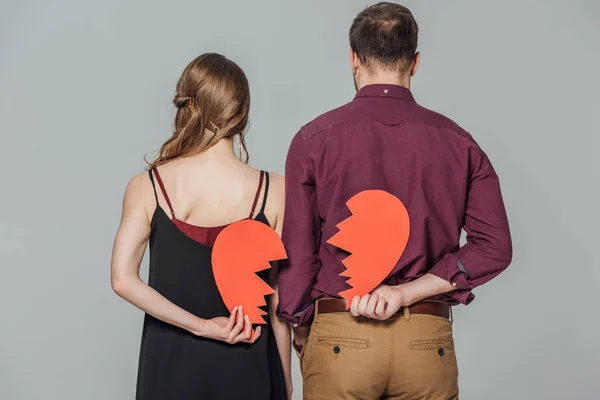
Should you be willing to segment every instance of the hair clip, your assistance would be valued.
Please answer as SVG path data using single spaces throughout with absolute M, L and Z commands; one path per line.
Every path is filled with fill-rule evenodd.
M 208 121 L 209 126 L 210 124 L 211 129 L 214 133 L 218 132 L 219 128 L 219 127 L 216 126 L 212 121 Z

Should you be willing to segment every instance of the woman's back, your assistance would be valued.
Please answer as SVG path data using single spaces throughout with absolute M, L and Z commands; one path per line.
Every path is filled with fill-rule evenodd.
M 225 316 L 229 313 L 217 289 L 212 268 L 212 246 L 223 229 L 233 223 L 246 219 L 252 219 L 275 228 L 277 224 L 271 225 L 271 220 L 276 221 L 280 211 L 277 203 L 270 205 L 270 193 L 275 192 L 274 198 L 280 197 L 282 178 L 277 176 L 275 185 L 271 185 L 271 175 L 264 171 L 257 171 L 236 160 L 223 161 L 227 157 L 212 157 L 212 148 L 209 153 L 171 163 L 149 170 L 146 178 L 151 184 L 154 207 L 147 210 L 151 228 L 150 239 L 150 285 L 175 304 L 203 319 Z M 202 175 L 201 170 L 221 166 L 220 180 L 214 179 L 210 174 Z M 269 285 L 268 269 L 258 275 Z M 244 277 L 245 269 L 240 265 L 239 279 Z M 209 182 L 205 185 L 198 185 L 197 180 L 204 179 Z M 267 204 L 272 218 L 267 217 Z
M 203 155 L 178 159 L 160 166 L 158 170 L 177 220 L 199 227 L 220 227 L 249 217 L 253 207 L 260 206 L 264 199 L 264 184 L 261 180 L 261 172 L 238 160 L 227 147 L 227 142 L 220 142 Z M 278 216 L 283 215 L 283 177 L 270 173 L 270 197 L 265 205 L 265 215 L 273 229 L 277 226 Z M 160 189 L 159 194 L 159 206 L 171 216 L 171 209 L 163 193 Z

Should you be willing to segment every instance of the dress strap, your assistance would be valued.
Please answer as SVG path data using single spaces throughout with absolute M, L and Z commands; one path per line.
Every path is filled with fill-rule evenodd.
M 264 178 L 264 171 L 261 170 L 260 173 L 259 183 L 252 206 L 249 218 L 253 218 L 258 201 L 262 187 Z
M 158 207 L 158 197 L 155 184 L 154 178 L 153 176 L 152 169 L 151 169 L 148 171 L 150 180 L 151 181 L 154 193 L 157 205 Z
M 264 213 L 265 207 L 267 202 L 269 187 L 269 178 L 270 174 L 268 172 L 264 171 L 263 171 L 265 175 L 265 188 L 262 205 L 260 212 L 260 213 Z
M 157 168 L 153 168 L 154 173 L 156 177 L 160 187 L 163 195 L 167 203 L 172 217 L 175 218 L 175 214 L 169 198 L 168 196 L 162 180 L 159 173 L 158 172 Z M 156 195 L 156 190 L 155 193 Z

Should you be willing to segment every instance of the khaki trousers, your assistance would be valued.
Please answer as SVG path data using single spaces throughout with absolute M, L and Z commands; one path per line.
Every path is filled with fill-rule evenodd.
M 454 347 L 451 321 L 441 317 L 422 314 L 410 314 L 406 309 L 403 315 L 395 316 L 386 321 L 377 321 L 364 318 L 355 318 L 348 312 L 316 314 L 307 343 L 300 356 L 300 361 L 303 378 L 303 398 L 307 400 L 372 400 L 376 399 L 413 400 L 458 400 L 458 370 Z

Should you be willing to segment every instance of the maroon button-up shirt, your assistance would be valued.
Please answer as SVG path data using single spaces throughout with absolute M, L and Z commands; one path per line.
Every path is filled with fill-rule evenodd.
M 453 292 L 433 298 L 450 304 L 469 303 L 474 297 L 471 290 L 495 277 L 510 264 L 512 253 L 510 233 L 497 175 L 486 155 L 469 134 L 449 119 L 417 104 L 408 88 L 392 85 L 369 85 L 360 90 L 353 101 L 317 118 L 302 128 L 292 141 L 286 163 L 286 201 L 283 239 L 289 258 L 281 267 L 279 282 L 279 314 L 291 323 L 305 325 L 312 319 L 315 300 L 325 297 L 339 297 L 338 292 L 351 288 L 339 274 L 345 270 L 342 260 L 349 254 L 325 242 L 338 231 L 335 225 L 352 215 L 345 204 L 353 195 L 368 189 L 384 190 L 398 197 L 407 208 L 410 219 L 410 237 L 405 251 L 394 269 L 383 283 L 393 285 L 408 282 L 429 272 L 452 283 L 457 288 Z M 459 240 L 462 227 L 467 231 L 467 243 L 460 248 Z

